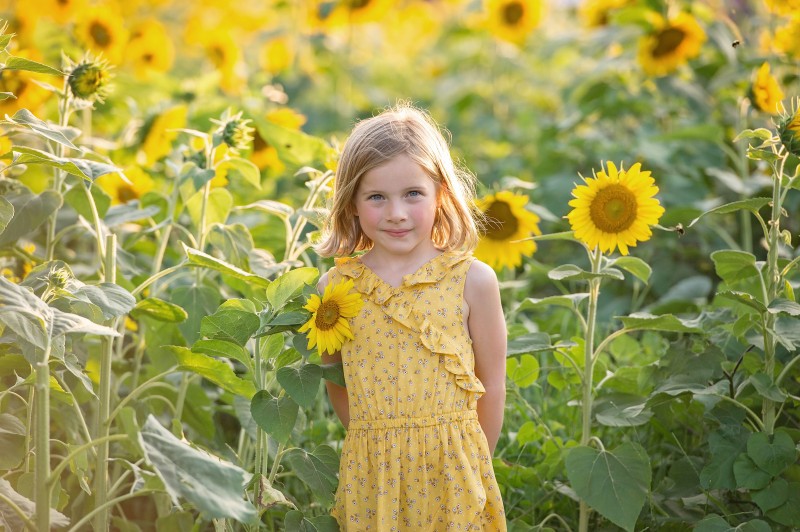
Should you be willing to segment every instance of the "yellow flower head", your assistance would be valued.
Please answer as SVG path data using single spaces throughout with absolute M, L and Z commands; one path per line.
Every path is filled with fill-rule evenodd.
M 750 98 L 754 106 L 760 111 L 776 115 L 779 111 L 781 102 L 784 96 L 783 92 L 774 76 L 770 75 L 770 67 L 768 63 L 764 63 L 758 70 L 750 89 Z
M 43 0 L 41 8 L 41 13 L 48 17 L 53 19 L 60 24 L 65 24 L 72 21 L 85 11 L 87 2 L 84 0 Z
M 157 19 L 149 19 L 136 26 L 132 32 L 126 51 L 126 60 L 133 66 L 136 77 L 140 79 L 147 79 L 154 73 L 164 73 L 169 71 L 174 63 L 175 49 L 167 31 Z
M 95 184 L 103 189 L 111 197 L 113 205 L 125 204 L 130 201 L 139 199 L 146 193 L 154 188 L 154 182 L 152 178 L 140 168 L 136 166 L 125 168 L 124 176 L 119 173 L 108 174 L 101 176 L 95 180 Z
M 122 17 L 108 6 L 95 6 L 85 14 L 81 16 L 75 30 L 77 39 L 92 52 L 102 56 L 113 64 L 120 64 L 128 37 Z
M 800 0 L 765 0 L 765 3 L 769 11 L 781 15 L 791 16 L 800 12 Z
M 588 27 L 600 27 L 608 24 L 611 12 L 624 6 L 631 3 L 631 0 L 586 0 L 579 6 L 579 14 L 584 23 Z
M 598 246 L 602 252 L 611 253 L 618 247 L 622 255 L 628 255 L 628 247 L 636 246 L 637 241 L 647 241 L 652 235 L 650 226 L 656 224 L 664 211 L 658 200 L 653 197 L 658 191 L 650 172 L 641 170 L 641 163 L 636 163 L 629 170 L 619 169 L 609 160 L 606 170 L 598 171 L 594 178 L 584 179 L 585 184 L 576 186 L 572 192 L 574 199 L 568 203 L 574 208 L 567 216 L 576 238 L 585 243 L 591 250 Z
M 797 98 L 792 101 L 792 106 L 790 111 L 783 114 L 778 125 L 778 134 L 784 147 L 791 153 L 796 156 L 800 156 L 800 98 Z
M 184 105 L 179 105 L 166 110 L 155 117 L 147 130 L 142 147 L 142 151 L 144 155 L 145 164 L 151 165 L 163 157 L 169 154 L 172 143 L 177 137 L 179 133 L 176 129 L 185 127 L 187 122 L 188 108 Z
M 781 27 L 776 30 L 772 44 L 775 50 L 794 58 L 800 58 L 800 16 L 794 16 L 789 20 L 787 24 Z
M 294 60 L 295 52 L 291 45 L 291 41 L 286 37 L 278 37 L 266 41 L 262 46 L 259 55 L 259 63 L 262 69 L 272 75 L 277 75 L 289 68 Z
M 316 20 L 312 21 L 315 25 L 333 28 L 381 21 L 392 7 L 392 2 L 388 0 L 340 0 L 331 7 L 320 1 L 314 10 Z
M 311 319 L 298 329 L 299 333 L 308 331 L 308 349 L 317 346 L 320 354 L 332 354 L 341 349 L 346 339 L 354 339 L 347 318 L 355 317 L 363 305 L 363 300 L 358 292 L 350 292 L 355 288 L 352 279 L 347 279 L 346 281 L 328 284 L 325 289 L 322 298 L 313 293 L 304 307 L 312 313 Z
M 81 62 L 74 63 L 69 59 L 66 70 L 68 73 L 68 84 L 70 91 L 74 98 L 88 102 L 103 102 L 109 90 L 109 83 L 112 77 L 108 63 L 104 60 L 95 60 L 88 53 Z
M 485 217 L 485 226 L 478 244 L 474 253 L 476 257 L 498 270 L 504 267 L 514 268 L 522 264 L 522 257 L 532 255 L 537 248 L 536 243 L 532 240 L 525 240 L 534 235 L 541 235 L 541 231 L 538 226 L 539 218 L 536 214 L 524 209 L 529 197 L 507 191 L 501 191 L 495 194 L 476 200 L 476 205 L 483 213 Z
M 487 24 L 490 31 L 498 38 L 518 45 L 522 45 L 533 29 L 537 27 L 541 21 L 543 9 L 542 0 L 488 0 L 486 7 L 487 11 Z
M 643 69 L 648 75 L 659 76 L 668 74 L 689 60 L 699 55 L 702 45 L 706 40 L 706 34 L 695 18 L 687 13 L 680 13 L 672 18 L 666 19 L 653 13 L 654 25 L 653 31 L 640 40 L 638 58 Z

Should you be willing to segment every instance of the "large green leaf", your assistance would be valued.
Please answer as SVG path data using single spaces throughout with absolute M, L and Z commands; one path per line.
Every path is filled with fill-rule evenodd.
M 781 506 L 787 501 L 789 494 L 789 485 L 786 479 L 778 477 L 773 479 L 765 488 L 751 493 L 752 498 L 762 511 L 766 513 Z
M 73 158 L 59 157 L 51 153 L 33 148 L 22 146 L 14 146 L 12 150 L 15 154 L 14 161 L 15 164 L 38 164 L 59 169 L 88 181 L 92 181 L 101 176 L 112 173 L 120 172 L 121 169 L 113 165 L 83 158 Z
M 57 143 L 73 149 L 78 149 L 58 126 L 43 121 L 39 119 L 26 109 L 20 109 L 10 118 L 7 117 L 5 121 L 12 124 L 28 128 L 36 134 Z
M 190 285 L 188 286 L 178 286 L 172 290 L 172 301 L 181 307 L 187 312 L 188 316 L 186 320 L 179 324 L 179 328 L 188 343 L 193 343 L 200 337 L 200 326 L 202 318 L 214 312 L 217 308 L 220 297 L 219 291 L 211 287 L 203 285 Z
M 767 522 L 759 519 L 752 520 L 741 524 L 737 526 L 730 525 L 720 516 L 712 514 L 699 521 L 693 529 L 694 532 L 772 532 L 772 529 Z
M 66 74 L 62 71 L 44 64 L 23 57 L 10 56 L 6 60 L 2 70 L 20 70 L 43 74 L 47 74 L 61 77 Z
M 787 398 L 787 393 L 778 387 L 770 376 L 762 372 L 757 372 L 750 377 L 750 381 L 756 390 L 761 396 L 776 402 L 779 403 L 783 403 Z
M 199 352 L 194 352 L 185 347 L 175 346 L 168 346 L 178 360 L 178 370 L 190 371 L 199 375 L 216 384 L 226 391 L 251 399 L 256 393 L 256 389 L 252 381 L 243 379 L 237 376 L 229 364 Z
M 255 523 L 258 518 L 256 509 L 242 497 L 250 475 L 239 467 L 218 457 L 191 446 L 188 442 L 180 440 L 160 425 L 153 415 L 149 415 L 140 433 L 140 442 L 146 457 L 162 480 L 173 502 L 177 507 L 180 498 L 184 498 L 209 518 L 231 518 L 243 523 Z
M 558 306 L 573 309 L 577 309 L 579 304 L 590 295 L 587 293 L 573 293 L 575 294 L 570 294 L 554 296 L 549 296 L 541 299 L 535 298 L 527 298 L 522 301 L 517 310 L 524 310 L 532 308 L 537 308 L 549 306 Z
M 269 280 L 254 274 L 245 271 L 223 260 L 211 256 L 201 251 L 189 247 L 182 243 L 185 252 L 190 263 L 199 266 L 214 270 L 222 273 L 248 282 L 254 285 L 265 288 L 271 284 Z
M 108 320 L 126 315 L 134 308 L 136 301 L 129 291 L 114 283 L 101 283 L 97 285 L 83 285 L 74 292 L 75 297 L 81 300 L 94 304 L 102 311 L 104 320 Z
M 628 316 L 619 317 L 626 329 L 635 330 L 652 330 L 670 332 L 702 333 L 703 329 L 699 325 L 698 320 L 689 320 L 676 317 L 670 314 L 660 315 L 655 315 L 644 313 L 635 313 Z
M 239 175 L 248 183 L 259 189 L 261 188 L 260 175 L 260 169 L 252 162 L 245 159 L 235 157 L 225 159 L 216 165 L 215 169 L 217 174 L 222 175 L 227 175 L 229 181 L 231 181 L 231 174 Z
M 738 487 L 752 490 L 763 489 L 769 484 L 773 476 L 757 466 L 747 454 L 741 453 L 736 458 L 733 464 L 733 470 L 736 483 Z
M 27 452 L 25 445 L 26 436 L 28 432 L 25 426 L 18 418 L 6 413 L 0 413 L 0 447 L 3 451 L 0 455 L 0 470 L 7 471 L 12 470 L 21 464 Z
M 653 415 L 652 411 L 647 407 L 647 402 L 644 398 L 631 394 L 616 393 L 604 395 L 597 399 L 593 406 L 594 414 L 598 422 L 606 426 L 618 427 L 629 426 L 638 426 L 647 423 Z
M 319 385 L 323 375 L 323 370 L 319 365 L 313 364 L 305 364 L 299 368 L 295 368 L 290 366 L 282 367 L 276 372 L 277 380 L 286 391 L 292 399 L 304 408 L 309 408 L 314 405 L 319 389 Z
M 737 425 L 724 425 L 710 434 L 708 441 L 709 451 L 712 457 L 706 463 L 700 474 L 701 486 L 707 489 L 725 489 L 734 490 L 737 486 L 733 467 L 738 455 L 746 450 L 749 433 L 744 427 Z
M 345 387 L 346 383 L 344 378 L 343 365 L 340 361 L 335 363 L 321 365 L 323 372 L 323 378 L 340 386 Z
M 795 530 L 800 524 L 800 482 L 793 481 L 787 483 L 785 486 L 778 482 L 778 497 L 784 492 L 787 496 L 786 501 L 778 507 L 771 510 L 766 515 L 778 523 Z M 752 498 L 756 499 L 755 493 Z
M 539 332 L 534 332 L 512 339 L 508 340 L 507 347 L 507 357 L 553 350 L 556 347 L 552 345 L 548 334 Z
M 508 377 L 517 387 L 524 388 L 534 385 L 539 377 L 539 363 L 537 359 L 530 355 L 526 354 L 521 356 L 517 359 L 512 357 L 506 359 Z
M 69 333 L 85 333 L 106 336 L 119 336 L 116 330 L 95 323 L 81 316 L 65 312 L 49 306 L 27 289 L 0 277 L 0 323 L 4 324 L 15 333 L 20 341 L 30 344 L 39 349 L 45 349 L 56 337 Z
M 224 224 L 227 219 L 233 205 L 233 198 L 230 192 L 223 188 L 214 188 L 209 192 L 205 215 L 205 228 L 208 228 L 215 224 Z M 193 195 L 187 202 L 186 206 L 195 227 L 199 227 L 201 215 L 203 199 L 203 191 L 201 190 Z
M 756 257 L 752 253 L 736 250 L 721 250 L 713 252 L 710 256 L 715 265 L 716 271 L 720 278 L 728 283 L 732 283 L 758 275 L 759 271 L 756 262 Z
M 10 501 L 18 508 L 19 508 L 28 519 L 35 521 L 36 509 L 36 503 L 16 491 L 8 480 L 0 477 L 0 493 L 3 497 L 0 501 L 0 526 L 9 531 L 21 531 L 26 530 L 25 524 L 19 517 L 15 510 L 5 503 L 4 500 Z M 55 527 L 67 527 L 70 523 L 69 518 L 56 510 L 51 508 L 49 513 L 51 525 Z
M 639 514 L 648 496 L 651 479 L 650 463 L 646 451 L 636 442 L 625 442 L 612 451 L 595 449 L 587 446 L 581 446 L 570 449 L 565 460 L 567 475 L 571 485 L 579 497 L 604 516 L 627 531 L 633 531 Z
M 250 269 L 249 262 L 249 257 L 254 245 L 252 236 L 245 225 L 239 223 L 231 225 L 222 225 L 218 224 L 214 226 L 208 236 L 208 242 L 217 248 L 226 259 L 226 261 L 245 270 Z
M 746 292 L 725 290 L 717 293 L 717 296 L 721 298 L 733 301 L 753 309 L 757 312 L 762 314 L 767 312 L 767 309 L 764 304 L 752 295 Z
M 0 247 L 14 244 L 22 237 L 34 231 L 62 206 L 62 196 L 54 191 L 46 190 L 38 195 L 27 193 L 8 195 L 4 198 L 13 205 L 14 215 L 8 223 L 0 236 Z
M 652 273 L 652 268 L 643 260 L 633 256 L 625 256 L 610 260 L 608 265 L 618 267 L 632 274 L 644 283 L 647 283 Z
M 244 346 L 259 327 L 260 321 L 257 314 L 242 309 L 228 308 L 222 307 L 213 314 L 202 318 L 201 323 L 201 334 L 207 338 L 228 340 Z
M 271 396 L 267 390 L 261 390 L 252 397 L 251 404 L 251 414 L 256 423 L 268 434 L 279 442 L 286 443 L 296 422 L 300 406 L 288 396 L 278 398 Z
M 131 311 L 131 315 L 136 318 L 146 317 L 158 321 L 170 323 L 179 323 L 187 319 L 188 315 L 186 311 L 178 305 L 153 297 L 150 297 L 139 301 Z
M 1 235 L 13 217 L 14 213 L 14 207 L 8 200 L 1 196 L 0 197 L 0 233 Z
M 791 300 L 781 298 L 772 301 L 766 310 L 772 314 L 784 313 L 795 317 L 800 316 L 800 304 Z
M 797 450 L 791 436 L 780 429 L 771 436 L 763 432 L 752 433 L 747 442 L 747 454 L 758 467 L 774 476 L 778 475 L 797 460 Z
M 624 276 L 622 272 L 614 268 L 607 268 L 599 273 L 592 273 L 572 264 L 564 264 L 552 269 L 548 273 L 548 277 L 553 280 L 562 281 L 588 280 L 598 278 L 602 278 L 624 280 Z
M 747 210 L 754 213 L 758 212 L 762 208 L 770 203 L 773 199 L 766 197 L 759 197 L 733 202 L 713 208 L 703 213 L 689 223 L 687 227 L 691 227 L 692 226 L 703 217 L 709 214 L 726 214 L 743 210 Z
M 211 339 L 209 340 L 199 340 L 193 344 L 191 350 L 195 352 L 202 353 L 219 358 L 232 358 L 238 360 L 243 363 L 246 367 L 250 368 L 252 363 L 250 356 L 248 351 L 238 344 L 227 340 Z
M 283 219 L 287 219 L 294 213 L 294 209 L 288 205 L 277 201 L 269 200 L 260 200 L 247 205 L 236 207 L 235 210 L 260 210 L 260 211 L 275 215 Z
M 304 286 L 313 284 L 319 276 L 319 269 L 311 267 L 302 267 L 290 271 L 282 275 L 273 281 L 267 288 L 266 294 L 269 302 L 273 309 L 279 309 L 284 306 L 286 302 L 301 294 L 303 290 Z
M 87 220 L 93 222 L 92 204 L 86 194 L 86 187 L 83 181 L 81 181 L 67 191 L 63 199 L 81 216 Z M 90 186 L 89 192 L 100 219 L 103 219 L 111 205 L 111 198 L 103 189 L 98 186 Z
M 336 469 L 332 468 L 330 463 L 316 455 L 316 451 L 311 453 L 299 448 L 295 448 L 286 453 L 285 459 L 295 474 L 310 488 L 312 493 L 325 505 L 333 501 L 333 494 L 337 486 Z M 324 455 L 327 456 L 327 450 Z

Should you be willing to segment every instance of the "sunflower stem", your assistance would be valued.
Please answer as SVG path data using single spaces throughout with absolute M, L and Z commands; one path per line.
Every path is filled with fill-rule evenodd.
M 582 389 L 582 427 L 580 444 L 585 447 L 592 440 L 591 429 L 593 389 L 594 341 L 598 303 L 600 290 L 601 278 L 593 277 L 589 282 L 589 299 L 586 324 L 587 323 L 584 346 L 584 361 Z M 581 500 L 579 511 L 579 532 L 588 532 L 590 510 L 585 501 Z M 597 245 L 590 254 L 591 268 L 592 273 L 596 274 L 600 273 L 602 253 Z

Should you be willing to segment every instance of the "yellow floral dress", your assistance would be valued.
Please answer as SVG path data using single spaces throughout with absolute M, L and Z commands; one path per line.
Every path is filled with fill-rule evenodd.
M 431 260 L 414 273 L 404 277 L 400 287 L 391 287 L 357 258 L 339 258 L 328 276 L 332 283 L 351 278 L 366 302 L 359 315 L 349 321 L 355 339 L 344 344 L 341 351 L 350 411 L 350 422 L 341 457 L 339 483 L 332 513 L 344 531 L 372 531 L 507 530 L 501 496 L 493 471 L 488 444 L 477 418 L 476 402 L 485 389 L 474 373 L 474 357 L 471 340 L 463 324 L 463 290 L 472 255 L 446 251 Z

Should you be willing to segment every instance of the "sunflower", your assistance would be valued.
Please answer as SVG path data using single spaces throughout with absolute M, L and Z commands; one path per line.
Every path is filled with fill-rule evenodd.
M 120 173 L 106 174 L 97 178 L 94 183 L 110 195 L 113 205 L 127 204 L 130 201 L 139 199 L 146 193 L 154 188 L 154 182 L 152 178 L 140 168 L 136 166 L 125 168 L 124 176 Z
M 541 231 L 538 226 L 539 217 L 525 209 L 525 205 L 528 201 L 528 197 L 507 191 L 501 191 L 495 194 L 490 195 L 476 201 L 476 206 L 484 213 L 486 220 L 485 227 L 475 252 L 475 256 L 497 270 L 507 266 L 511 269 L 521 265 L 523 255 L 531 256 L 537 248 L 535 241 L 528 239 L 533 235 L 541 235 Z
M 764 63 L 758 70 L 750 89 L 750 98 L 754 106 L 760 111 L 772 114 L 778 113 L 780 109 L 780 105 L 784 95 L 775 77 L 770 74 L 770 67 L 768 63 Z
M 622 255 L 628 255 L 628 248 L 636 245 L 638 241 L 646 241 L 653 235 L 649 226 L 656 224 L 664 211 L 658 200 L 652 197 L 659 191 L 648 171 L 641 171 L 641 163 L 636 163 L 626 171 L 622 168 L 618 170 L 612 162 L 607 162 L 608 171 L 602 170 L 592 178 L 584 179 L 585 185 L 577 185 L 572 192 L 574 199 L 568 203 L 574 208 L 567 216 L 576 238 L 582 241 L 591 249 L 599 246 L 600 250 L 610 254 L 618 247 Z
M 776 30 L 772 43 L 775 50 L 794 58 L 800 58 L 800 16 L 795 16 L 785 25 Z
M 542 17 L 542 5 L 541 0 L 488 0 L 487 5 L 487 24 L 490 31 L 500 39 L 519 45 L 523 43 L 532 30 L 539 25 Z
M 188 110 L 187 105 L 178 105 L 164 111 L 153 119 L 146 133 L 142 146 L 142 151 L 144 155 L 144 161 L 146 165 L 151 165 L 169 153 L 171 149 L 171 144 L 177 137 L 179 133 L 176 129 L 185 127 L 187 122 Z
M 147 80 L 154 73 L 164 73 L 169 71 L 174 63 L 175 53 L 174 46 L 164 26 L 157 19 L 149 19 L 136 26 L 132 32 L 126 51 L 126 59 L 133 67 L 136 78 Z
M 339 0 L 333 4 L 332 8 L 324 2 L 320 2 L 315 9 L 313 24 L 332 28 L 376 22 L 383 20 L 388 12 L 392 7 L 392 2 L 388 0 Z
M 108 6 L 96 6 L 87 12 L 85 16 L 81 16 L 75 30 L 79 41 L 95 54 L 100 54 L 112 64 L 119 64 L 122 58 L 127 40 L 127 34 L 122 17 Z
M 778 125 L 778 134 L 784 147 L 791 153 L 796 156 L 800 156 L 800 99 L 797 98 L 792 101 L 791 109 L 783 114 Z
M 653 31 L 640 40 L 638 58 L 643 69 L 648 75 L 660 76 L 668 74 L 690 59 L 699 55 L 702 45 L 706 39 L 706 34 L 695 18 L 687 13 L 680 13 L 672 18 L 666 19 L 653 12 L 654 23 Z
M 800 0 L 765 0 L 765 3 L 769 11 L 781 15 L 793 15 L 800 12 Z
M 584 23 L 588 27 L 600 27 L 608 24 L 611 13 L 615 10 L 629 4 L 631 0 L 587 0 L 579 6 L 579 14 Z
M 332 354 L 339 350 L 347 339 L 354 339 L 347 318 L 355 317 L 363 305 L 361 295 L 357 292 L 350 293 L 354 286 L 352 279 L 338 283 L 331 283 L 327 285 L 321 298 L 313 293 L 304 307 L 312 313 L 311 319 L 299 328 L 299 332 L 308 332 L 308 349 L 318 346 L 319 354 L 327 353 Z
M 273 76 L 279 74 L 289 68 L 294 60 L 295 52 L 291 45 L 290 40 L 286 37 L 278 37 L 266 41 L 262 46 L 259 55 L 259 63 L 262 69 Z
M 58 23 L 63 25 L 72 21 L 80 14 L 86 10 L 87 4 L 86 0 L 43 0 L 40 12 L 53 19 Z

